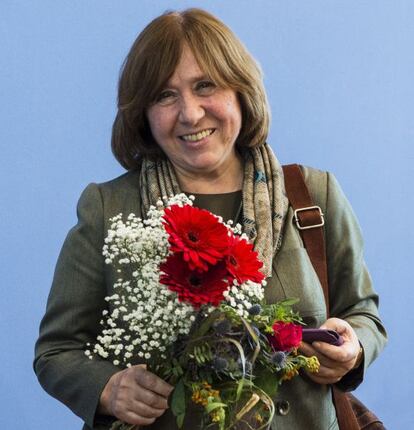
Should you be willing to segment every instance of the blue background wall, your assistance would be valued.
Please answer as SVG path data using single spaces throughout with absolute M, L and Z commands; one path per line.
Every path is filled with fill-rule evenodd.
M 137 33 L 153 18 L 168 8 L 203 7 L 217 15 L 235 31 L 262 65 L 273 115 L 270 143 L 283 163 L 298 162 L 335 172 L 359 217 L 366 241 L 366 256 L 377 290 L 381 296 L 381 314 L 389 330 L 390 342 L 381 358 L 372 366 L 358 395 L 382 417 L 390 429 L 413 428 L 414 373 L 412 363 L 414 314 L 413 285 L 413 205 L 414 83 L 414 2 L 398 0 L 294 1 L 194 1 L 22 0 L 0 0 L 0 194 L 1 198 L 0 259 L 1 280 L 0 347 L 0 427 L 14 429 L 79 429 L 82 423 L 72 413 L 41 390 L 31 369 L 33 346 L 49 289 L 58 252 L 67 231 L 75 222 L 75 205 L 82 189 L 91 181 L 105 181 L 123 172 L 109 152 L 110 131 L 115 112 L 116 84 L 119 68 Z

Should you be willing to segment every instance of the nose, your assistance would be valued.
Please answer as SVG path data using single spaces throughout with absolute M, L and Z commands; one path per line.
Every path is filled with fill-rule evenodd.
M 179 120 L 182 124 L 193 126 L 197 124 L 201 120 L 205 114 L 205 111 L 201 101 L 198 97 L 193 94 L 183 94 L 180 99 L 180 103 Z

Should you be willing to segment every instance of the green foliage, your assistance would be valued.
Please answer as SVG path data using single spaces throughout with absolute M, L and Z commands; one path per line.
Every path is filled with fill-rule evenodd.
M 280 302 L 273 304 L 268 305 L 263 309 L 262 315 L 269 317 L 269 322 L 270 326 L 274 321 L 281 321 L 288 322 L 301 323 L 301 319 L 298 313 L 292 310 L 292 306 L 297 303 L 300 299 L 287 299 Z
M 178 360 L 174 357 L 171 361 L 171 365 L 164 364 L 164 365 L 161 369 L 160 373 L 162 378 L 169 381 L 171 384 L 175 385 L 176 381 L 177 381 L 184 375 L 184 371 Z
M 213 357 L 212 349 L 210 344 L 206 342 L 203 343 L 199 345 L 194 346 L 192 354 L 190 354 L 190 357 L 195 359 L 196 363 L 199 365 L 204 365 L 212 361 Z
M 206 412 L 209 413 L 218 408 L 224 408 L 228 406 L 224 403 L 220 402 L 209 402 L 207 406 L 205 408 Z
M 253 382 L 250 380 L 245 378 L 241 378 L 238 382 L 237 386 L 236 395 L 236 401 L 239 401 L 242 394 L 244 390 L 248 389 L 254 386 Z
M 219 307 L 219 309 L 224 316 L 232 323 L 233 328 L 241 325 L 241 318 L 234 308 L 229 305 L 225 303 L 222 303 Z
M 171 403 L 171 409 L 173 413 L 177 419 L 177 424 L 180 429 L 183 425 L 186 409 L 186 403 L 185 388 L 183 379 L 180 379 L 176 385 L 174 390 L 172 394 Z
M 294 305 L 298 303 L 300 300 L 297 298 L 288 298 L 279 302 L 278 301 L 279 306 L 284 307 L 289 309 L 290 308 Z
M 190 333 L 191 337 L 191 339 L 197 339 L 202 337 L 207 334 L 207 333 L 210 329 L 212 325 L 217 319 L 220 315 L 220 310 L 216 309 L 206 318 L 203 319 L 201 323 L 197 326 L 195 325 L 192 329 Z
M 248 414 L 259 413 L 265 421 L 258 428 L 265 429 L 270 423 L 274 414 L 274 405 L 272 400 L 287 373 L 291 372 L 294 376 L 300 368 L 315 367 L 315 363 L 293 351 L 287 352 L 287 358 L 282 369 L 273 363 L 270 358 L 274 352 L 265 335 L 273 333 L 272 325 L 277 321 L 291 322 L 302 324 L 298 314 L 292 310 L 292 306 L 297 303 L 297 299 L 287 299 L 275 304 L 262 304 L 262 311 L 256 315 L 241 316 L 230 306 L 222 304 L 208 316 L 202 317 L 206 313 L 201 310 L 187 338 L 179 346 L 171 360 L 162 364 L 164 378 L 176 386 L 171 399 L 171 409 L 176 418 L 178 427 L 183 428 L 186 409 L 191 402 L 204 408 L 203 429 L 228 430 L 233 429 L 242 418 L 237 418 L 238 411 L 244 415 L 242 408 L 247 408 Z M 220 332 L 217 324 L 223 321 L 229 322 L 229 328 Z M 228 363 L 223 367 L 218 366 L 215 358 L 221 358 Z M 254 396 L 259 396 L 258 404 L 248 404 Z M 112 430 L 133 430 L 125 428 Z
M 274 372 L 267 369 L 261 369 L 254 381 L 255 381 L 255 385 L 265 392 L 269 397 L 273 397 L 276 395 L 279 383 L 279 379 Z
M 110 429 L 111 430 L 134 430 L 138 429 L 138 427 L 134 425 L 127 424 L 120 421 L 115 421 L 112 425 Z

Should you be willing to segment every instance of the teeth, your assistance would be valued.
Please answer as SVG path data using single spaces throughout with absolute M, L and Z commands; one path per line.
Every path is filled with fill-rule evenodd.
M 194 142 L 202 139 L 212 134 L 214 130 L 215 129 L 206 129 L 208 130 L 204 130 L 195 134 L 193 134 L 185 135 L 181 136 L 183 140 L 188 141 Z

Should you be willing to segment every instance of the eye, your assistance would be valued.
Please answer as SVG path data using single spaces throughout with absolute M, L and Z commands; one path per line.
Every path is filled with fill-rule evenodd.
M 202 94 L 208 95 L 212 93 L 213 93 L 217 86 L 216 85 L 213 81 L 208 80 L 198 81 L 195 87 L 196 91 Z
M 163 90 L 157 97 L 155 101 L 160 104 L 163 105 L 173 103 L 176 97 L 176 93 L 174 91 L 170 90 Z

